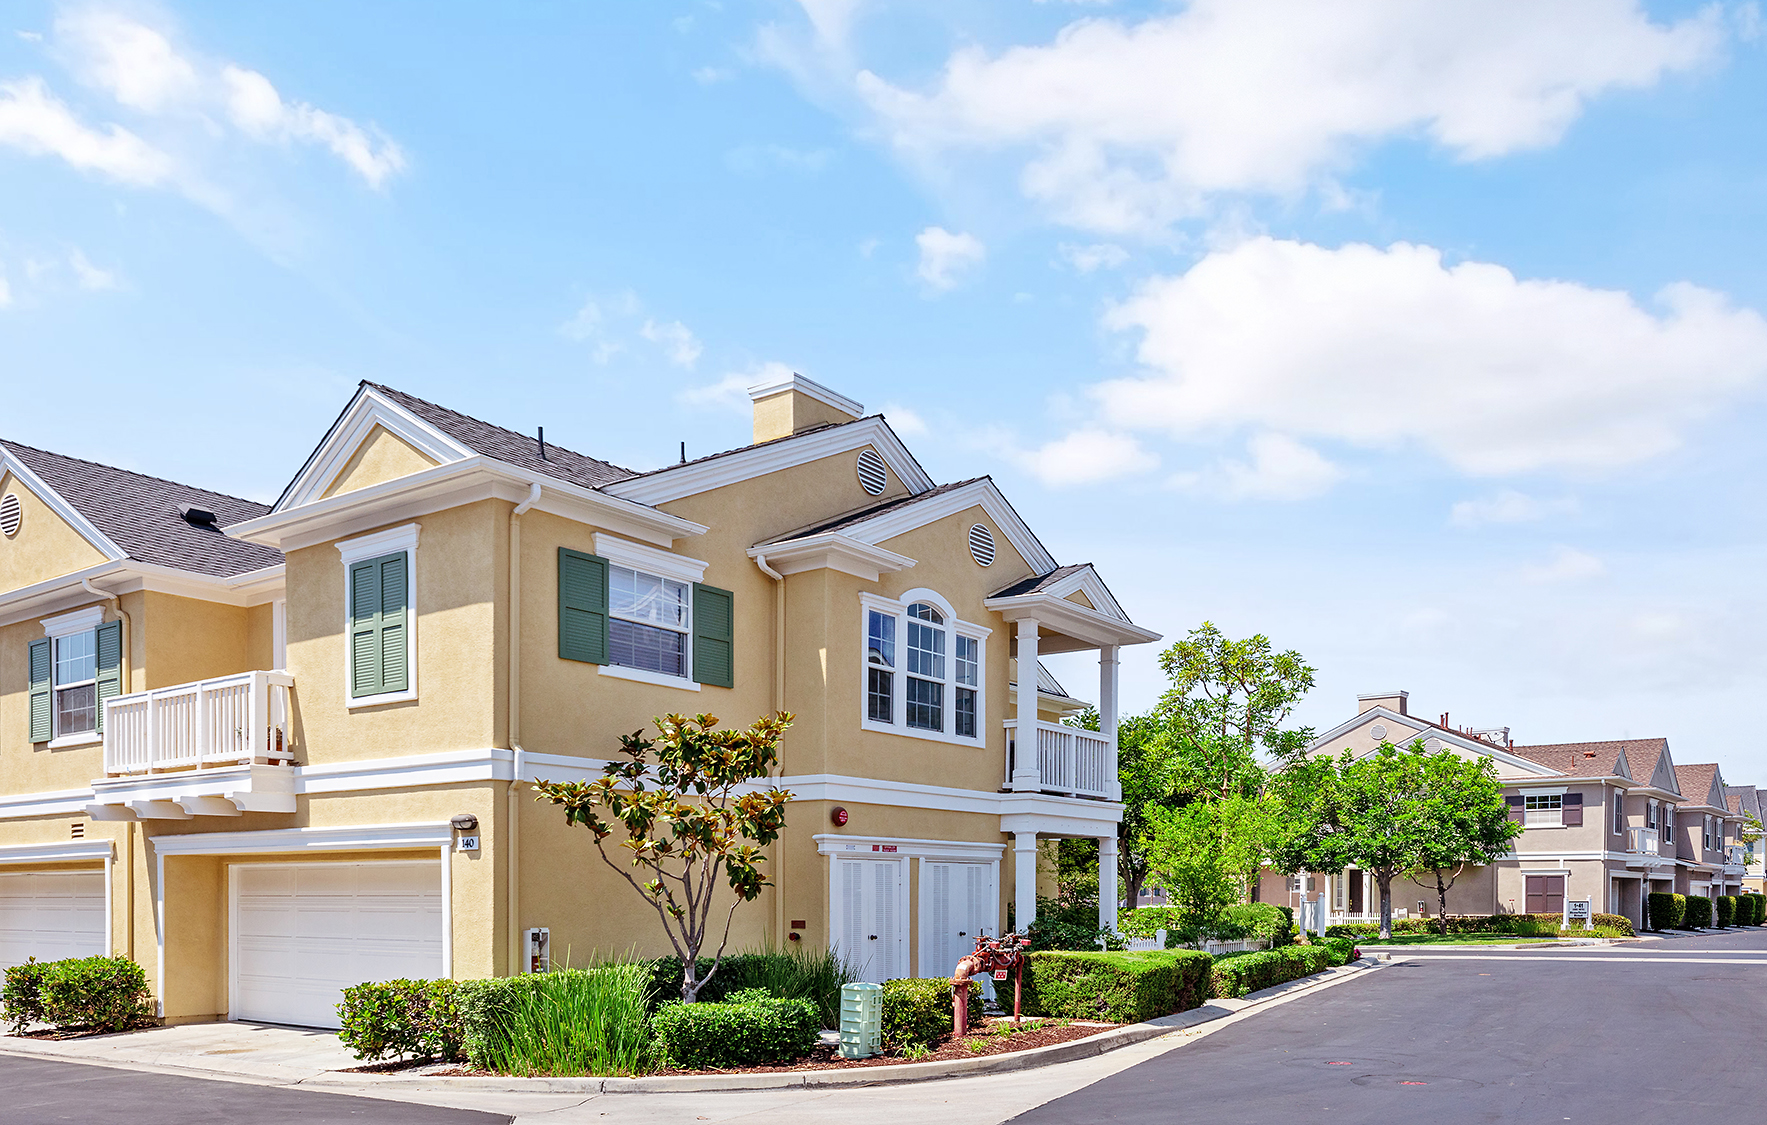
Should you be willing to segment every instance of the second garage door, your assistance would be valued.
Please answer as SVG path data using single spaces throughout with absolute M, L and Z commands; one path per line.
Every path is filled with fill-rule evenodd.
M 439 862 L 244 864 L 233 867 L 232 1018 L 315 1027 L 338 1027 L 337 1004 L 345 987 L 368 981 L 435 978 L 446 975 L 443 951 L 444 908 Z
M 31 957 L 44 961 L 100 955 L 106 953 L 104 933 L 105 910 L 103 874 L 98 872 L 0 873 L 0 968 L 21 964 Z

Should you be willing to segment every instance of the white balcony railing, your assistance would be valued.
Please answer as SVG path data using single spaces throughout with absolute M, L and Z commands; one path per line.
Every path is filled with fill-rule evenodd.
M 1674 862 L 1672 850 L 1661 838 L 1660 829 L 1640 826 L 1626 828 L 1626 850 L 1628 866 L 1645 867 Z
M 1724 875 L 1741 875 L 1746 872 L 1747 848 L 1740 845 L 1733 845 L 1725 848 Z
M 108 776 L 233 765 L 292 764 L 288 734 L 292 677 L 285 672 L 255 671 L 116 697 L 105 703 L 104 766 Z
M 1115 747 L 1097 732 L 1040 721 L 1035 724 L 1038 791 L 1072 796 L 1113 798 L 1117 764 Z M 1005 721 L 1009 741 L 1006 768 L 1008 788 L 1023 787 L 1014 785 L 1016 761 L 1020 744 L 1017 734 L 1017 719 Z

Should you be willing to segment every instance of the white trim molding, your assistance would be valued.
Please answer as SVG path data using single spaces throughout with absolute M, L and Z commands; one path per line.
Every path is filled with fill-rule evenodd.
M 877 515 L 845 527 L 843 533 L 864 543 L 878 545 L 905 533 L 977 506 L 981 507 L 1035 574 L 1043 574 L 1058 568 L 1055 559 L 1006 499 L 990 478 L 983 479 L 917 502 L 899 504 Z M 926 491 L 910 487 L 914 493 Z
M 597 532 L 594 537 L 596 554 L 617 565 L 687 582 L 700 582 L 709 563 L 620 537 Z
M 417 850 L 453 846 L 453 829 L 448 821 L 406 824 L 329 827 L 309 827 L 229 832 L 206 832 L 149 836 L 148 840 L 157 856 L 297 853 L 346 850 Z
M 279 512 L 318 500 L 338 477 L 377 425 L 437 465 L 472 457 L 472 451 L 371 387 L 362 386 L 277 501 L 272 511 Z
M 598 675 L 697 692 L 701 690 L 701 685 L 690 678 L 644 669 L 612 664 L 596 665 Z
M 417 607 L 418 573 L 417 555 L 421 524 L 413 522 L 370 534 L 339 541 L 335 545 L 342 559 L 344 588 L 343 655 L 343 681 L 347 711 L 414 701 L 418 699 L 418 634 L 420 630 Z M 350 567 L 364 560 L 403 552 L 407 558 L 405 643 L 407 688 L 400 691 L 358 696 L 353 694 L 352 612 L 350 578 Z
M 790 391 L 794 391 L 830 406 L 856 419 L 863 415 L 864 409 L 862 404 L 794 372 L 789 374 L 772 378 L 750 386 L 746 389 L 751 401 L 756 402 Z
M 905 858 L 910 857 L 972 862 L 998 860 L 1006 849 L 1005 843 L 995 843 L 909 838 L 881 837 L 818 833 L 811 838 L 816 841 L 819 854 L 851 856 L 855 858 L 872 856 Z
M 12 845 L 0 847 L 0 865 L 38 863 L 112 860 L 115 856 L 114 841 L 98 839 L 82 841 L 24 845 Z
M 94 629 L 103 622 L 105 610 L 103 604 L 98 604 L 52 617 L 42 619 L 41 624 L 47 637 L 57 639 Z
M 70 526 L 111 562 L 118 562 L 127 559 L 127 553 L 94 525 L 70 503 L 4 446 L 0 444 L 0 474 L 8 472 L 36 498 Z
M 878 581 L 882 574 L 898 572 L 915 566 L 917 560 L 890 550 L 866 544 L 845 534 L 829 533 L 773 542 L 749 549 L 747 553 L 750 558 L 765 558 L 768 565 L 783 576 L 821 569 L 831 569 L 873 582 Z

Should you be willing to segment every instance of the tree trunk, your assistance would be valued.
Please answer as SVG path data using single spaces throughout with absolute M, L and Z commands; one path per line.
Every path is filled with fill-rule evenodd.
M 1438 892 L 1440 929 L 1442 936 L 1446 939 L 1449 934 L 1446 905 L 1446 896 L 1449 884 L 1444 883 L 1441 870 L 1437 868 L 1435 872 Z
M 1142 891 L 1144 876 L 1139 873 L 1131 872 L 1125 881 L 1127 886 L 1127 901 L 1129 909 L 1135 909 Z
M 1379 935 L 1381 940 L 1391 940 L 1391 881 L 1393 877 L 1392 871 L 1376 871 L 1376 875 L 1380 897 L 1380 922 Z

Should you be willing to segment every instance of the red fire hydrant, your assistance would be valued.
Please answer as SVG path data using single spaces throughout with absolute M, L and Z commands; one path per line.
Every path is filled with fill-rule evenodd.
M 969 986 L 972 976 L 978 973 L 991 972 L 994 981 L 1005 981 L 1010 971 L 1014 976 L 1013 1020 L 1015 1027 L 1020 1023 L 1023 957 L 1029 941 L 1014 932 L 996 938 L 979 936 L 974 951 L 960 959 L 955 968 L 952 979 L 954 1028 L 957 1037 L 967 1035 Z

